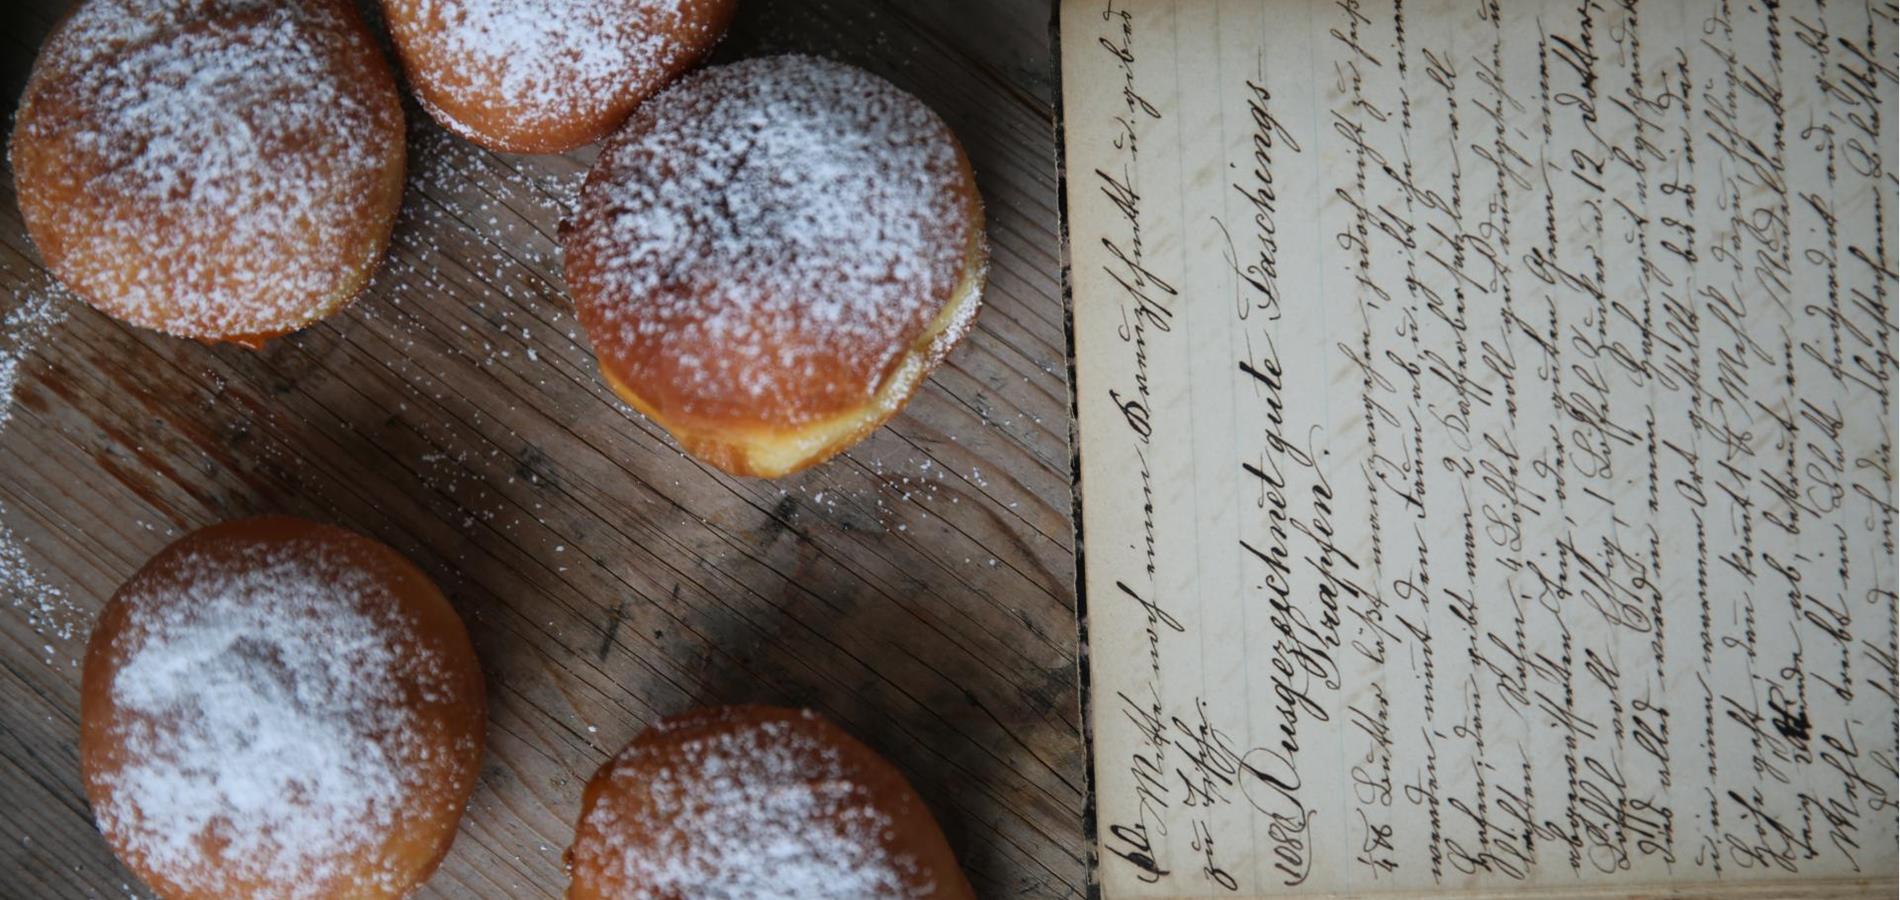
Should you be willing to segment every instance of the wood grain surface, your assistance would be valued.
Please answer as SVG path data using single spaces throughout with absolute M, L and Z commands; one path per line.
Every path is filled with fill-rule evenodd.
M 562 864 L 586 776 L 650 720 L 694 705 L 746 701 L 812 706 L 892 758 L 933 806 L 982 896 L 1060 897 L 1084 890 L 1083 759 L 1077 698 L 1068 414 L 1047 4 L 1033 0 L 749 0 L 717 60 L 799 50 L 852 62 L 882 74 L 937 108 L 965 142 L 987 202 L 994 268 L 977 328 L 897 420 L 836 461 L 779 483 L 732 478 L 685 459 L 659 429 L 619 404 L 601 384 L 561 286 L 557 228 L 593 152 L 535 158 L 492 154 L 448 136 L 411 105 L 409 188 L 393 245 L 371 289 L 338 317 L 258 351 L 199 345 L 118 324 L 58 293 L 21 226 L 9 171 L 0 186 L 0 360 L 19 361 L 11 405 L 0 426 L 0 895 L 24 897 L 144 896 L 97 835 L 81 791 L 76 752 L 79 662 L 93 613 L 127 575 L 182 532 L 228 518 L 278 511 L 339 523 L 390 543 L 435 577 L 463 613 L 486 669 L 491 703 L 488 758 L 458 840 L 426 896 L 557 897 L 566 886 Z M 0 12 L 0 75 L 9 121 L 35 51 L 68 0 L 7 0 Z

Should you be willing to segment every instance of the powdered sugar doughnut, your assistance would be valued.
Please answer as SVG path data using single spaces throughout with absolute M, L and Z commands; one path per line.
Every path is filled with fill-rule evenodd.
M 385 15 L 405 71 L 421 103 L 442 125 L 483 146 L 508 152 L 547 153 L 563 151 L 596 141 L 624 120 L 635 107 L 708 53 L 725 31 L 737 8 L 733 0 L 383 0 Z
M 585 183 L 579 210 L 564 241 L 566 279 L 607 383 L 626 401 L 670 431 L 690 453 L 730 472 L 771 477 L 797 470 L 835 455 L 889 419 L 969 328 L 980 303 L 987 259 L 980 200 L 968 162 L 949 127 L 919 100 L 868 72 L 807 56 L 750 60 L 693 74 L 641 107 L 606 147 Z
M 967 898 L 973 895 L 936 823 L 901 773 L 866 747 L 814 713 L 755 706 L 699 710 L 656 723 L 600 769 L 586 787 L 576 838 L 568 857 L 571 874 L 570 900 L 605 898 L 750 898 L 760 900 Z
M 403 117 L 392 74 L 349 0 L 85 0 L 43 45 L 22 100 L 10 149 L 22 213 L 31 236 L 54 275 L 94 307 L 130 323 L 192 338 L 253 344 L 302 327 L 339 308 L 363 287 L 387 245 L 401 199 L 404 159 Z
M 226 523 L 194 532 L 163 550 L 124 585 L 105 607 L 90 639 L 83 672 L 81 756 L 86 788 L 100 830 L 126 865 L 165 897 L 401 897 L 424 881 L 448 849 L 478 773 L 485 717 L 481 676 L 461 620 L 427 577 L 385 545 L 340 529 L 291 518 L 260 518 Z

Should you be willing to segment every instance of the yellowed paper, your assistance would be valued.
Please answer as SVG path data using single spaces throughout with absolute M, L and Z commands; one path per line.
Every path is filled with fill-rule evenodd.
M 1892 894 L 1896 864 L 1895 535 L 1896 300 L 1895 7 L 1891 2 L 1534 2 L 1530 0 L 1071 0 L 1060 10 L 1098 879 L 1108 898 L 1450 891 L 1631 893 L 1659 885 Z

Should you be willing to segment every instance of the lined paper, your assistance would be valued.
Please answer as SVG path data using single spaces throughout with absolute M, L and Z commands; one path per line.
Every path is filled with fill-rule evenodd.
M 1625 893 L 1661 884 L 1894 893 L 1896 828 L 1895 277 L 1895 6 L 1891 3 L 1190 0 L 1072 0 L 1060 10 L 1097 873 L 1106 897 L 1270 896 L 1433 891 Z

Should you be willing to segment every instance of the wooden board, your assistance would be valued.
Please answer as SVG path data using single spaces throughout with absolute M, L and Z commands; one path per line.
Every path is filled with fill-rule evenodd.
M 55 294 L 21 225 L 9 173 L 0 183 L 0 355 L 20 362 L 10 411 L 0 437 L 0 775 L 0 893 L 34 898 L 140 894 L 95 832 L 80 788 L 76 752 L 79 658 L 98 605 L 152 553 L 186 530 L 233 517 L 279 511 L 335 522 L 385 540 L 432 574 L 463 612 L 485 665 L 491 701 L 488 757 L 460 836 L 428 896 L 557 897 L 583 780 L 652 718 L 700 704 L 743 701 L 811 705 L 894 759 L 938 814 L 983 896 L 1076 896 L 1084 887 L 1082 747 L 1077 709 L 1069 434 L 1047 6 L 1010 0 L 748 1 L 719 59 L 798 49 L 864 65 L 925 98 L 963 138 L 987 200 L 994 269 L 977 329 L 897 420 L 837 461 L 780 483 L 730 478 L 683 458 L 660 430 L 617 403 L 601 385 L 561 287 L 556 226 L 593 154 L 521 158 L 488 153 L 448 137 L 411 106 L 409 191 L 393 248 L 371 290 L 337 318 L 257 352 L 200 346 L 123 326 Z M 9 121 L 34 51 L 65 6 L 64 0 L 16 0 L 0 12 L 0 87 Z

